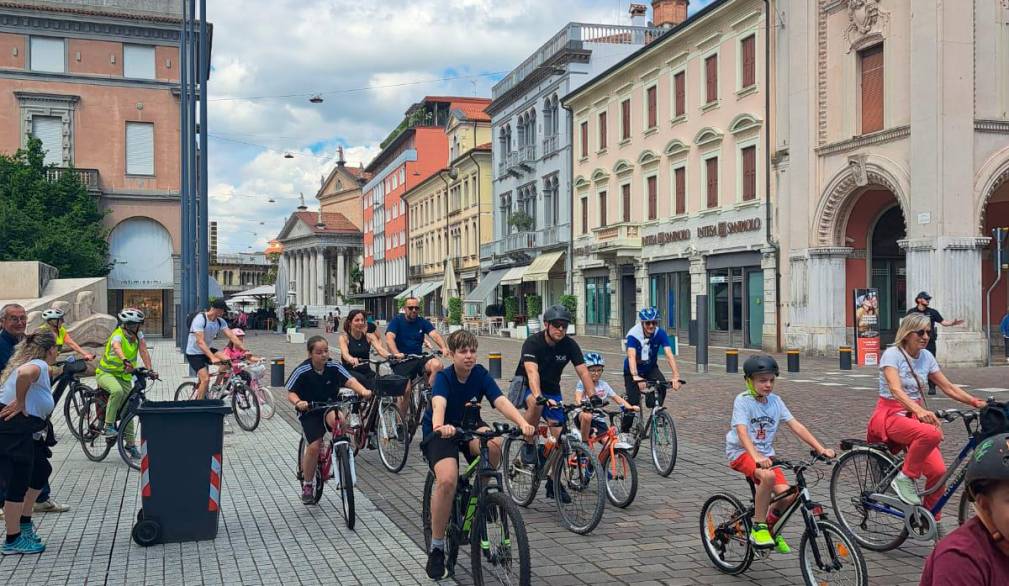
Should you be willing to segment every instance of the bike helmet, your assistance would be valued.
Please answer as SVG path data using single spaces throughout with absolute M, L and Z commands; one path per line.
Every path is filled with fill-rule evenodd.
M 638 312 L 638 317 L 639 321 L 657 321 L 659 318 L 659 311 L 654 307 L 648 307 L 643 309 Z
M 601 367 L 605 366 L 605 362 L 603 357 L 601 354 L 594 352 L 588 352 L 584 354 L 584 359 L 587 367 L 592 367 L 597 366 Z
M 965 483 L 968 496 L 973 501 L 980 487 L 987 481 L 997 481 L 1009 480 L 1009 433 L 1003 433 L 991 437 L 982 441 L 971 455 L 965 476 Z
M 752 378 L 755 374 L 770 373 L 777 377 L 780 373 L 778 365 L 776 361 L 772 356 L 765 354 L 757 354 L 748 358 L 743 365 L 744 374 L 745 378 Z
M 43 320 L 47 321 L 54 320 L 59 320 L 64 318 L 65 314 L 62 310 L 55 308 L 51 308 L 42 312 L 42 316 Z
M 543 317 L 544 322 L 563 321 L 569 324 L 574 320 L 570 312 L 562 305 L 553 305 L 544 312 Z
M 233 334 L 238 337 L 242 337 L 246 335 L 246 334 L 243 329 L 239 328 L 236 328 L 232 330 Z
M 118 319 L 125 324 L 142 324 L 145 320 L 145 315 L 141 310 L 134 308 L 124 308 L 118 315 Z

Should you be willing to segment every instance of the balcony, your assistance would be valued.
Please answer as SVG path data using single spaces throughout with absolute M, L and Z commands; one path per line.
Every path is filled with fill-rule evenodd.
M 424 273 L 424 267 L 421 265 L 409 265 L 408 276 L 411 278 L 417 278 L 421 277 Z
M 597 227 L 592 230 L 595 237 L 593 247 L 594 251 L 600 254 L 615 254 L 619 256 L 639 256 L 641 251 L 642 243 L 640 226 L 636 223 L 621 223 L 603 227 Z
M 536 148 L 534 144 L 529 144 L 521 147 L 518 153 L 518 164 L 523 166 L 531 170 L 536 160 Z
M 556 225 L 543 228 L 540 233 L 539 244 L 543 247 L 547 247 L 569 243 L 571 238 L 570 224 L 565 224 L 561 225 Z
M 88 192 L 94 195 L 101 195 L 100 182 L 100 175 L 98 169 L 69 168 L 61 167 L 47 169 L 47 180 L 54 182 L 59 181 L 64 175 L 73 174 L 77 176 Z
M 559 142 L 558 135 L 554 135 L 545 137 L 542 142 L 543 146 L 543 156 L 545 157 L 550 155 L 557 151 Z

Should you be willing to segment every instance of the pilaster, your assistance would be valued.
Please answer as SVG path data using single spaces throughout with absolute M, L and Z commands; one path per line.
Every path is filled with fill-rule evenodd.
M 776 309 L 778 296 L 777 285 L 777 274 L 778 270 L 777 255 L 777 249 L 773 247 L 766 247 L 761 249 L 761 267 L 763 271 L 763 302 L 764 316 L 762 334 L 762 348 L 768 351 L 778 351 L 777 344 L 777 316 Z
M 613 263 L 608 265 L 609 271 L 609 281 L 612 293 L 611 297 L 609 325 L 609 337 L 613 337 L 618 339 L 622 336 L 620 331 L 621 327 L 620 321 L 622 304 L 621 277 L 620 269 L 619 265 Z
M 706 264 L 704 256 L 698 255 L 690 256 L 690 263 L 689 270 L 691 281 L 691 298 L 689 301 L 690 305 L 691 319 L 696 321 L 697 317 L 695 297 L 698 295 L 707 295 L 707 285 Z
M 845 260 L 853 250 L 848 247 L 817 247 L 794 252 L 790 257 L 791 279 L 791 305 L 789 309 L 789 323 L 798 325 L 788 327 L 785 334 L 786 346 L 820 354 L 832 352 L 848 341 L 845 321 L 846 293 Z

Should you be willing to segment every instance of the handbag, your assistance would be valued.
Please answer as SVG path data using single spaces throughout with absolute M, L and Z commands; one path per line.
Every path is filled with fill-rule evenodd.
M 926 392 L 922 383 L 913 367 L 913 365 L 908 355 L 903 348 L 898 348 L 905 359 L 905 361 L 908 366 L 910 371 L 916 382 L 923 405 L 926 409 L 929 409 L 926 399 Z M 908 417 L 912 416 L 909 412 Z
M 525 392 L 528 387 L 526 377 L 522 375 L 515 375 L 512 380 L 509 387 L 508 398 L 512 405 L 518 408 L 523 408 L 525 405 L 524 400 Z

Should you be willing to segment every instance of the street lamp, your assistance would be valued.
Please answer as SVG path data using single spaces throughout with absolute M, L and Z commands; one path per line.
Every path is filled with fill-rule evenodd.
M 293 159 L 294 157 L 290 152 L 286 152 L 284 156 L 285 159 Z
M 311 103 L 316 104 L 321 103 L 325 100 L 318 94 L 312 96 L 309 100 Z

